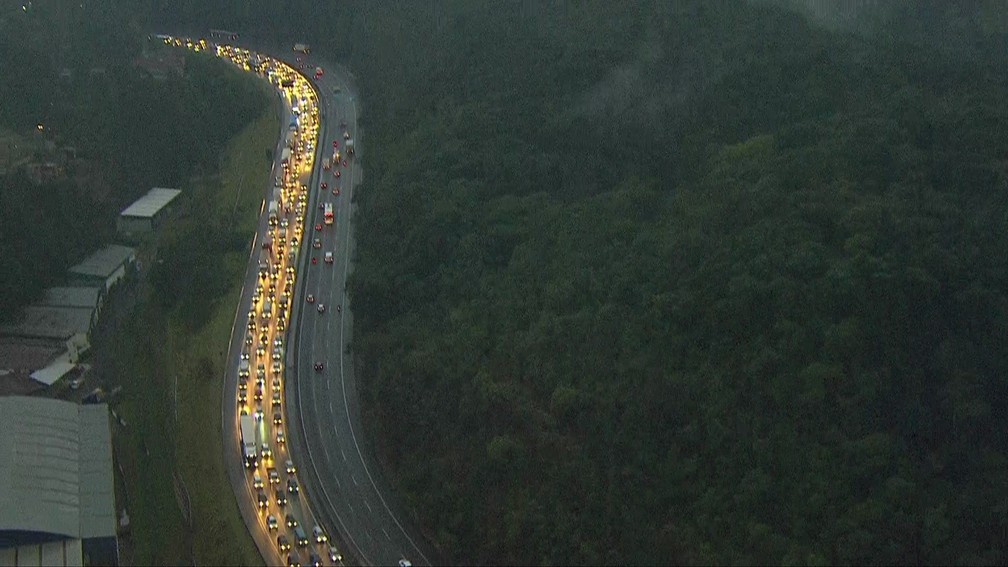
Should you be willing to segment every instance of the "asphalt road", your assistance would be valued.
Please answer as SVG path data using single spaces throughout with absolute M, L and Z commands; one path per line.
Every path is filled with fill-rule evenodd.
M 392 566 L 405 559 L 416 565 L 429 564 L 427 557 L 409 533 L 400 508 L 378 476 L 363 440 L 353 369 L 347 347 L 351 340 L 352 312 L 345 304 L 345 290 L 352 259 L 351 199 L 362 174 L 357 158 L 346 156 L 341 121 L 352 136 L 357 132 L 357 99 L 346 74 L 309 56 L 304 73 L 310 73 L 318 64 L 327 71 L 316 84 L 320 123 L 312 170 L 301 172 L 297 185 L 306 184 L 308 195 L 294 282 L 289 322 L 285 330 L 278 329 L 278 316 L 260 317 L 263 297 L 253 292 L 260 282 L 265 289 L 271 280 L 260 278 L 258 262 L 263 241 L 278 238 L 279 230 L 268 225 L 265 207 L 274 187 L 271 182 L 264 189 L 264 207 L 250 251 L 250 259 L 234 321 L 225 372 L 222 416 L 225 465 L 240 509 L 256 545 L 268 566 L 286 563 L 288 553 L 279 551 L 276 538 L 280 533 L 293 540 L 293 530 L 285 526 L 284 515 L 291 513 L 311 538 L 311 525 L 320 524 L 349 562 Z M 268 499 L 265 509 L 258 506 L 252 471 L 243 464 L 238 419 L 243 407 L 254 415 L 259 407 L 265 415 L 257 424 L 257 447 L 268 446 L 274 456 L 271 463 L 261 459 L 256 469 L 262 477 Z M 275 465 L 284 488 L 287 478 L 284 462 L 291 457 L 301 489 L 297 494 L 285 493 L 289 502 L 281 504 L 268 479 L 266 466 Z M 277 107 L 282 117 L 272 178 L 283 175 L 280 160 L 291 112 L 290 104 L 281 96 Z M 246 404 L 239 401 L 239 362 L 243 352 L 249 353 L 251 370 Z M 285 346 L 282 371 L 274 372 L 270 355 L 274 338 L 281 337 Z M 274 426 L 270 399 L 274 391 L 282 392 L 283 424 Z M 325 546 L 312 543 L 305 549 L 294 547 L 303 563 L 314 550 L 329 564 Z M 266 363 L 262 403 L 254 400 L 258 362 Z M 334 162 L 330 171 L 323 171 L 323 159 L 332 156 L 334 139 L 347 166 Z M 332 225 L 325 225 L 320 205 L 327 201 L 333 204 L 335 219 Z M 246 345 L 246 326 L 251 317 L 257 322 L 252 345 Z M 281 214 L 289 219 L 288 242 L 295 233 L 296 214 Z M 275 516 L 281 525 L 275 532 L 266 527 L 267 514 Z M 297 68 L 293 51 L 276 56 Z M 283 272 L 277 281 L 278 295 L 289 276 Z M 277 442 L 276 429 L 286 431 L 287 443 Z M 264 332 L 265 356 L 255 352 Z M 334 263 L 323 261 L 325 251 L 333 251 Z M 326 365 L 321 373 L 313 368 L 317 361 Z M 313 305 L 304 301 L 308 293 L 316 297 Z M 316 310 L 319 303 L 328 307 L 323 314 Z M 322 180 L 329 184 L 325 192 L 319 190 Z M 320 240 L 320 248 L 312 247 L 315 237 Z M 280 388 L 273 388 L 274 379 L 280 379 Z
M 347 551 L 365 564 L 394 565 L 403 558 L 416 565 L 430 564 L 420 542 L 411 536 L 399 506 L 377 474 L 363 440 L 353 366 L 347 347 L 351 342 L 352 314 L 345 292 L 353 251 L 351 220 L 353 191 L 361 181 L 360 152 L 354 157 L 347 157 L 341 122 L 347 123 L 346 131 L 357 141 L 358 101 L 348 77 L 335 66 L 309 55 L 305 71 L 320 66 L 327 71 L 316 84 L 321 103 L 321 135 L 309 190 L 311 194 L 306 222 L 312 233 L 305 232 L 305 246 L 318 237 L 322 248 L 306 248 L 295 295 L 299 302 L 293 308 L 287 396 L 291 448 L 315 510 L 333 533 L 338 532 Z M 323 171 L 322 161 L 332 155 L 334 139 L 347 166 L 333 164 L 332 171 Z M 335 215 L 334 225 L 324 225 L 320 203 L 332 202 Z M 333 251 L 334 263 L 326 264 L 323 260 L 325 251 Z M 315 304 L 306 303 L 306 294 L 314 295 Z M 325 366 L 320 373 L 313 368 L 319 361 Z M 327 307 L 324 313 L 317 312 L 319 302 Z M 316 223 L 322 223 L 323 231 L 313 231 Z M 329 185 L 325 192 L 319 188 L 323 180 Z M 317 264 L 311 265 L 310 257 L 317 257 Z M 332 194 L 337 186 L 341 194 Z

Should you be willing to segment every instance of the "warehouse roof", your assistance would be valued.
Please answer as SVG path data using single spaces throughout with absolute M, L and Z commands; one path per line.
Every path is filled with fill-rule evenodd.
M 0 538 L 15 541 L 22 537 L 28 543 L 42 535 L 78 538 L 115 537 L 116 529 L 110 425 L 107 404 L 83 405 L 47 398 L 12 396 L 0 399 L 0 451 Z
M 85 260 L 69 269 L 71 273 L 91 276 L 108 277 L 135 255 L 135 248 L 114 244 L 97 251 Z
M 49 365 L 35 371 L 30 374 L 30 378 L 37 381 L 50 386 L 73 370 L 76 366 L 75 364 L 64 360 L 56 360 Z
M 24 309 L 22 318 L 18 323 L 5 325 L 0 328 L 0 332 L 11 335 L 26 337 L 48 338 L 65 340 L 78 333 L 88 333 L 90 329 L 94 308 L 53 307 L 49 306 L 29 306 Z
M 159 211 L 177 197 L 182 191 L 175 189 L 154 187 L 142 197 L 121 212 L 121 216 L 126 216 L 147 218 L 152 217 Z
M 99 287 L 54 287 L 46 290 L 45 294 L 39 304 L 46 306 L 70 307 L 93 308 L 97 306 L 103 289 Z

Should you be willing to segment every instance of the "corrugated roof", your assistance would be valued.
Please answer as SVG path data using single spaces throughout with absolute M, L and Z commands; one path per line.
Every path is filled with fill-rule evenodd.
M 94 308 L 87 308 L 30 306 L 24 308 L 22 317 L 18 323 L 0 326 L 0 332 L 17 336 L 59 339 L 65 340 L 78 333 L 89 333 Z
M 139 217 L 146 218 L 152 217 L 161 209 L 177 197 L 182 191 L 175 189 L 155 187 L 120 213 L 121 216 Z
M 102 288 L 98 287 L 54 287 L 46 290 L 45 294 L 39 304 L 47 306 L 92 308 L 96 307 L 102 292 Z
M 135 249 L 126 246 L 111 244 L 102 249 L 97 251 L 85 260 L 69 269 L 70 273 L 107 278 L 121 266 L 135 256 Z
M 46 398 L 12 396 L 0 398 L 0 429 L 6 433 L 0 437 L 0 531 L 45 533 L 72 538 L 116 537 L 116 524 L 112 469 L 111 437 L 107 405 L 83 405 Z

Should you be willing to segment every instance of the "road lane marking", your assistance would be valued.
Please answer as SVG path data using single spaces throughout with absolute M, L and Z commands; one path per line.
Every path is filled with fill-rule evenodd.
M 383 526 L 382 531 L 388 541 L 391 541 L 391 538 Z

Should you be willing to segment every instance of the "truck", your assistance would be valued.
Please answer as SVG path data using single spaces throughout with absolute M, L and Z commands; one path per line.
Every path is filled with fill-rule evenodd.
M 348 156 L 353 156 L 355 153 L 355 146 L 354 141 L 351 137 L 345 141 L 346 152 Z
M 278 219 L 278 212 L 279 206 L 277 201 L 271 200 L 268 205 L 268 210 L 269 226 L 273 227 L 277 225 Z
M 290 147 L 285 146 L 281 153 L 281 164 L 285 164 L 289 163 L 291 156 L 291 151 Z
M 256 449 L 257 445 L 256 441 L 255 424 L 252 416 L 248 415 L 241 415 L 239 421 L 243 454 L 246 468 L 256 469 L 258 457 Z
M 309 45 L 304 43 L 295 43 L 293 47 L 293 51 L 299 53 L 306 55 L 309 53 Z
M 326 202 L 324 205 L 324 220 L 325 224 L 329 225 L 333 224 L 334 220 L 333 206 L 331 202 Z

